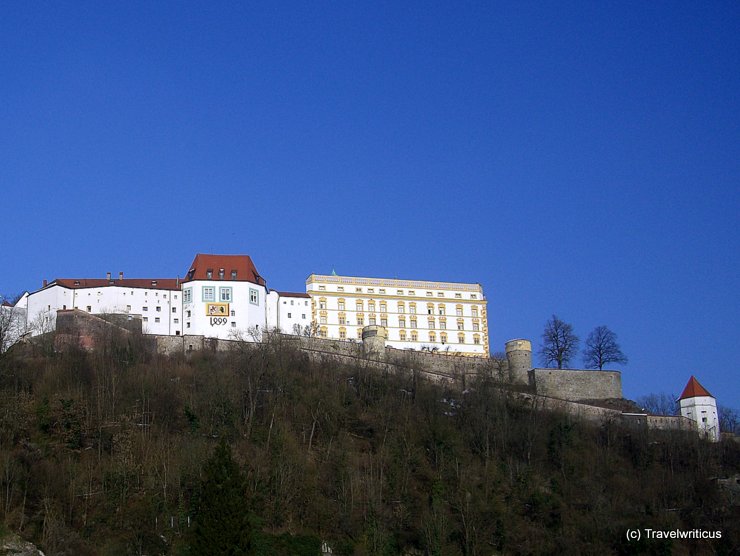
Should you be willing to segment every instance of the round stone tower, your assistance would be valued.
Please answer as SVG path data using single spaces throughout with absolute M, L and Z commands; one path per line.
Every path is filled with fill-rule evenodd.
M 385 327 L 374 325 L 364 326 L 362 333 L 362 338 L 365 354 L 370 357 L 377 359 L 384 359 L 385 355 L 385 345 L 388 337 L 388 333 Z
M 525 384 L 529 383 L 528 371 L 532 369 L 532 354 L 531 341 L 524 339 L 513 339 L 506 342 L 505 347 L 506 354 L 509 370 L 509 377 L 512 383 Z

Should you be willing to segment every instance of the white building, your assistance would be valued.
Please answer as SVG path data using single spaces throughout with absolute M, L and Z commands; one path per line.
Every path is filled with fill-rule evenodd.
M 27 301 L 26 325 L 34 335 L 54 330 L 57 310 L 78 309 L 94 314 L 115 313 L 141 315 L 143 333 L 161 335 L 193 335 L 224 339 L 240 338 L 258 340 L 264 330 L 277 330 L 289 334 L 318 334 L 324 337 L 346 340 L 360 339 L 362 328 L 368 325 L 380 325 L 388 330 L 388 345 L 402 349 L 433 349 L 469 355 L 485 356 L 489 354 L 486 300 L 480 284 L 438 282 L 317 275 L 311 274 L 306 282 L 307 293 L 270 291 L 249 256 L 197 254 L 183 279 L 125 279 L 121 272 L 116 280 L 109 273 L 105 279 L 56 279 L 29 295 Z
M 269 325 L 267 321 L 267 290 L 265 280 L 259 274 L 250 257 L 237 255 L 223 255 L 197 254 L 182 284 L 182 307 L 186 334 L 225 339 L 239 338 L 256 340 Z
M 388 335 L 387 345 L 401 349 L 418 349 L 426 348 L 479 356 L 488 356 L 487 302 L 480 284 L 387 279 L 312 274 L 307 278 L 306 288 L 313 301 L 313 320 L 317 323 L 320 336 L 339 339 L 361 339 L 363 326 L 378 325 L 386 328 Z
M 44 285 L 41 289 L 29 295 L 27 303 L 27 326 L 33 335 L 55 330 L 56 310 L 79 309 L 93 314 L 116 313 L 141 315 L 143 332 L 149 334 L 180 335 L 182 330 L 180 281 L 176 279 L 125 279 L 122 272 L 116 280 L 109 273 L 105 279 L 57 279 Z
M 688 418 L 694 421 L 699 432 L 703 436 L 714 442 L 720 441 L 720 432 L 718 412 L 715 398 L 702 386 L 694 376 L 691 376 L 686 386 L 679 399 L 680 409 L 680 415 Z

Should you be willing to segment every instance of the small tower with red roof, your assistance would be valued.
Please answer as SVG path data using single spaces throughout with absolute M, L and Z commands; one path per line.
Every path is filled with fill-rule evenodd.
M 699 433 L 711 441 L 716 442 L 720 440 L 720 434 L 719 421 L 717 407 L 715 398 L 702 386 L 694 376 L 691 376 L 679 399 L 681 415 L 690 419 L 695 422 Z

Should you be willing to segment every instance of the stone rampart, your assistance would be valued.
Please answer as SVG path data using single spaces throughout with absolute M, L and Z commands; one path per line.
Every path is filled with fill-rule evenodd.
M 621 375 L 618 371 L 575 370 L 567 369 L 535 368 L 529 371 L 529 382 L 537 394 L 547 396 L 564 399 L 572 401 L 594 399 L 607 399 L 622 398 Z

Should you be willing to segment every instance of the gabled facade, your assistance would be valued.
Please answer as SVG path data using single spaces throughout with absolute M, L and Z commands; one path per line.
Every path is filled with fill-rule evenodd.
M 712 441 L 716 442 L 720 440 L 720 432 L 718 412 L 715 398 L 702 386 L 694 376 L 691 376 L 679 399 L 680 411 L 680 415 L 693 420 L 700 434 Z
M 223 339 L 239 338 L 246 339 L 251 338 L 258 339 L 263 331 L 269 326 L 267 319 L 267 288 L 265 282 L 248 256 L 197 254 L 182 284 L 182 307 L 184 318 L 184 333 Z

